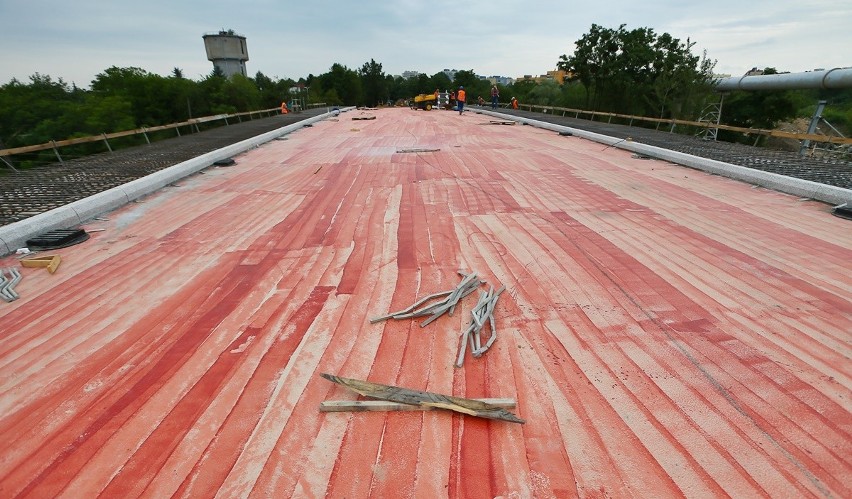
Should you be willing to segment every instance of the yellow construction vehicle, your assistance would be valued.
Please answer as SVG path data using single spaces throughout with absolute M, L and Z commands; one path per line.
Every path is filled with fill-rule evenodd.
M 411 108 L 416 110 L 417 109 L 431 110 L 433 106 L 437 105 L 436 98 L 435 94 L 418 94 L 411 102 Z

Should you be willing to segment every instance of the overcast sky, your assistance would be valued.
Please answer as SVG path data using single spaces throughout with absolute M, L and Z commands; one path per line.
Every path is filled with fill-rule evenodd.
M 136 67 L 167 77 L 178 66 L 187 77 L 198 80 L 213 70 L 207 59 L 201 35 L 229 29 L 247 37 L 249 76 L 259 71 L 272 78 L 295 78 L 326 73 L 334 62 L 356 69 L 372 59 L 381 64 L 385 73 L 396 75 L 411 69 L 432 75 L 445 68 L 471 70 L 481 75 L 520 76 L 554 70 L 560 55 L 573 53 L 574 43 L 595 24 L 614 29 L 646 27 L 697 43 L 692 52 L 699 56 L 705 49 L 709 58 L 717 61 L 716 73 L 740 75 L 753 67 L 774 67 L 780 71 L 800 72 L 814 69 L 852 66 L 852 0 L 722 0 L 694 2 L 679 0 L 540 0 L 456 0 L 304 0 L 300 1 L 246 0 L 140 0 L 0 0 L 0 85 L 16 78 L 26 83 L 35 72 L 87 88 L 95 76 L 111 66 Z

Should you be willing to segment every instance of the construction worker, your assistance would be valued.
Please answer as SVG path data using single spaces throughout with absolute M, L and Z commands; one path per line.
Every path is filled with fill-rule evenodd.
M 496 84 L 492 86 L 491 93 L 491 105 L 492 109 L 496 109 L 498 104 L 499 92 L 499 91 Z
M 281 114 L 288 114 L 289 112 L 286 102 L 287 101 L 283 101 L 281 104 L 281 106 L 280 110 Z
M 512 97 L 511 100 L 511 105 L 512 109 L 518 109 L 519 105 L 517 99 L 514 97 Z
M 460 116 L 462 114 L 466 98 L 466 93 L 463 86 L 460 86 L 457 95 L 457 105 Z

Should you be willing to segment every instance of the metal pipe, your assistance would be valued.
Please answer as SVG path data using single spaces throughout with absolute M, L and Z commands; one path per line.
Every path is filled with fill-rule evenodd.
M 743 90 L 747 91 L 760 90 L 784 90 L 807 89 L 833 89 L 852 88 L 852 67 L 798 73 L 791 73 L 747 76 L 723 78 L 716 83 L 715 90 L 720 92 L 725 91 Z

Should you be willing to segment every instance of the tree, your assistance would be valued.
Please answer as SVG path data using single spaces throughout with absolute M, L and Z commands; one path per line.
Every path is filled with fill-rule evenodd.
M 165 78 L 161 76 L 149 73 L 143 69 L 135 67 L 120 68 L 115 65 L 96 75 L 92 83 L 92 92 L 102 98 L 113 97 L 118 97 L 130 102 L 136 126 L 150 126 L 163 123 L 168 123 L 178 115 L 173 108 L 176 96 L 181 84 L 181 80 L 174 78 Z M 168 102 L 167 107 L 162 104 Z
M 531 89 L 524 99 L 531 104 L 550 106 L 557 106 L 560 102 L 562 94 L 559 84 L 555 81 L 551 80 L 545 80 Z
M 439 89 L 441 91 L 445 91 L 450 90 L 453 84 L 452 82 L 446 74 L 442 72 L 438 72 L 428 79 L 428 84 L 424 87 L 418 87 L 419 93 L 432 93 L 435 89 Z M 419 76 L 418 81 L 422 81 L 423 74 Z
M 514 83 L 504 88 L 498 85 L 498 89 L 500 92 L 500 100 L 503 102 L 509 102 L 511 97 L 515 97 L 520 103 L 529 102 L 529 96 L 538 85 L 532 80 L 522 80 Z
M 75 112 L 84 96 L 84 92 L 76 88 L 72 88 L 61 79 L 55 81 L 49 76 L 36 73 L 30 77 L 30 84 L 22 83 L 15 79 L 0 87 L 0 138 L 6 147 L 14 147 L 24 145 L 35 144 L 68 137 L 78 131 L 79 125 L 75 120 L 67 117 Z
M 616 30 L 593 24 L 589 32 L 585 34 L 575 43 L 576 49 L 571 56 L 561 55 L 556 67 L 567 71 L 586 88 L 586 107 L 640 115 L 657 114 L 661 116 L 670 115 L 673 109 L 692 109 L 696 106 L 686 104 L 695 100 L 697 94 L 707 92 L 715 63 L 690 53 L 695 44 L 688 40 L 686 44 L 666 33 L 658 36 L 652 28 L 641 28 L 627 30 L 623 24 Z
M 315 88 L 316 84 L 312 86 L 310 95 L 330 104 L 337 105 L 358 105 L 363 103 L 363 93 L 361 80 L 356 72 L 338 63 L 334 63 L 331 67 L 329 72 L 315 78 L 319 83 L 319 89 Z
M 619 47 L 615 31 L 593 23 L 590 31 L 575 42 L 576 49 L 572 56 L 561 55 L 557 64 L 557 68 L 573 74 L 575 79 L 579 79 L 586 89 L 586 105 L 589 106 L 595 91 L 599 90 L 614 73 L 615 57 Z
M 260 108 L 260 92 L 255 84 L 248 78 L 240 74 L 235 74 L 224 83 L 222 90 L 222 95 L 224 99 L 220 104 L 231 110 L 227 112 L 244 112 Z M 225 110 L 225 107 L 220 108 Z
M 358 73 L 361 79 L 363 91 L 363 98 L 365 103 L 370 106 L 377 106 L 379 103 L 384 102 L 389 98 L 385 76 L 382 70 L 382 65 L 372 59 L 362 66 Z

